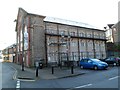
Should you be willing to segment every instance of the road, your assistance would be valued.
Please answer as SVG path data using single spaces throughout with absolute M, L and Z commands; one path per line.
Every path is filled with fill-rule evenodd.
M 4 64 L 6 63 L 2 64 L 0 61 L 1 70 L 0 68 L 0 74 L 2 78 L 2 80 L 0 77 L 1 80 L 0 81 L 2 81 L 2 88 L 16 88 L 16 80 L 13 79 L 13 77 L 15 70 L 10 66 L 8 65 L 10 64 Z M 2 76 L 1 74 L 2 72 Z
M 0 63 L 0 90 L 2 89 L 2 63 Z
M 2 87 L 5 88 L 16 88 L 16 86 L 19 82 L 20 86 L 20 88 L 66 88 L 70 90 L 80 88 L 118 88 L 118 84 L 119 80 L 118 80 L 120 77 L 118 73 L 118 70 L 120 70 L 120 67 L 110 67 L 106 70 L 99 70 L 97 71 L 93 70 L 89 70 L 90 72 L 86 74 L 74 77 L 67 78 L 61 79 L 45 80 L 39 80 L 32 82 L 34 81 L 29 82 L 25 81 L 21 81 L 13 80 L 12 78 L 14 74 L 15 70 L 7 64 L 3 64 L 2 67 Z
M 42 80 L 34 82 L 21 82 L 21 88 L 37 88 L 35 87 L 40 88 L 68 88 L 72 89 L 81 88 L 118 88 L 118 77 L 119 79 L 118 72 L 118 67 L 111 67 L 107 70 L 99 70 L 97 71 L 91 70 L 91 73 L 82 75 L 80 76 L 69 78 L 60 79 L 50 80 Z

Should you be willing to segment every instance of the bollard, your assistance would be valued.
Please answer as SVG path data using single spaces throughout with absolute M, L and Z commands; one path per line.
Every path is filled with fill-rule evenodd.
M 38 77 L 38 66 L 36 69 L 36 77 Z
M 41 70 L 42 68 L 42 63 L 39 64 L 40 68 Z
M 54 67 L 52 65 L 52 74 L 54 74 Z
M 71 68 L 71 74 L 74 74 L 73 67 L 72 65 Z

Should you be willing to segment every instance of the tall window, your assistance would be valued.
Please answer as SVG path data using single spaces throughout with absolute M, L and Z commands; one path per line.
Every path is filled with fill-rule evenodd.
M 85 46 L 85 42 L 81 42 L 81 46 L 85 47 L 83 46 Z

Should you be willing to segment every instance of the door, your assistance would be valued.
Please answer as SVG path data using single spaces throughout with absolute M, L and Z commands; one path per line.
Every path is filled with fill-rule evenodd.
M 88 60 L 88 65 L 87 63 L 88 68 L 93 68 L 93 61 L 92 60 Z

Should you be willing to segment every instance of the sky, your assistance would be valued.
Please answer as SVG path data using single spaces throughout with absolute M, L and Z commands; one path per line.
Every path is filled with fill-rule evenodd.
M 15 43 L 16 43 L 16 35 L 15 28 L 16 22 L 15 24 L 14 20 L 17 19 L 18 9 L 20 7 L 27 11 L 29 13 L 33 13 L 35 14 L 47 16 L 59 18 L 69 20 L 80 22 L 87 23 L 94 26 L 99 28 L 102 29 L 109 24 L 113 24 L 117 23 L 118 19 L 118 3 L 120 0 L 1 0 L 0 3 L 0 12 L 1 10 L 0 18 L 1 22 L 0 33 L 0 49 L 3 49 Z

